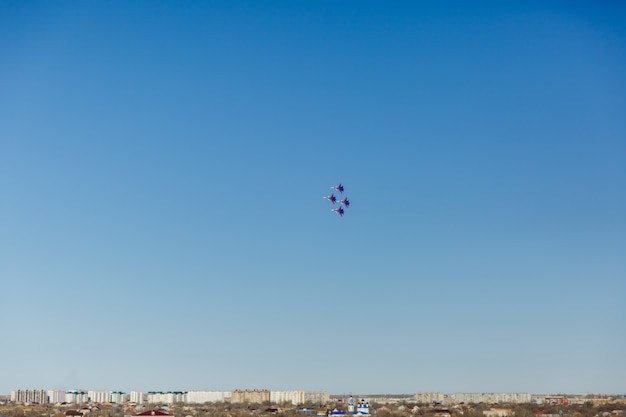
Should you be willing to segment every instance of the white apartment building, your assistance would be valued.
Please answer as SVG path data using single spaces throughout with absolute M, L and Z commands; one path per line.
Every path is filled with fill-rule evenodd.
M 276 404 L 281 404 L 288 403 L 294 405 L 304 404 L 306 400 L 305 399 L 305 391 L 270 391 L 270 402 Z
M 142 404 L 144 403 L 144 396 L 143 392 L 131 391 L 130 394 L 130 401 L 131 403 Z
M 79 390 L 68 390 L 65 395 L 67 404 L 68 403 L 79 404 L 87 403 L 89 402 L 88 393 L 87 391 Z
M 457 393 L 452 396 L 456 403 L 501 403 L 512 404 L 531 403 L 531 395 L 527 393 Z
M 64 390 L 53 390 L 47 392 L 49 402 L 54 404 L 57 403 L 61 403 L 66 402 L 66 391 Z
M 315 404 L 327 404 L 330 400 L 330 396 L 328 392 L 305 392 L 305 402 L 311 402 Z
M 11 392 L 11 401 L 14 402 L 28 404 L 48 404 L 48 395 L 47 391 L 43 390 L 15 390 Z
M 186 392 L 177 391 L 175 392 L 148 392 L 146 396 L 147 403 L 158 404 L 172 404 L 186 401 L 185 399 Z
M 194 404 L 200 404 L 208 402 L 225 402 L 227 398 L 230 399 L 232 394 L 229 392 L 205 391 L 190 391 L 185 394 L 184 402 Z
M 126 402 L 126 393 L 119 391 L 113 391 L 111 394 L 111 402 L 117 404 L 122 404 Z
M 99 403 L 108 403 L 112 402 L 111 397 L 113 396 L 112 395 L 111 391 L 88 391 L 87 394 L 90 402 Z
M 443 403 L 445 399 L 445 395 L 440 392 L 421 392 L 414 395 L 416 402 L 424 404 Z

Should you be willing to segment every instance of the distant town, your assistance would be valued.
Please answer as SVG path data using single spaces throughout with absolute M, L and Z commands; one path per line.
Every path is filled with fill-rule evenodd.
M 591 394 L 587 395 L 567 395 L 559 394 L 539 395 L 524 393 L 464 393 L 446 394 L 438 392 L 425 392 L 401 395 L 332 395 L 327 392 L 281 391 L 272 391 L 265 389 L 237 389 L 229 392 L 209 391 L 196 391 L 140 392 L 72 390 L 18 390 L 11 391 L 10 396 L 0 397 L 0 417 L 269 417 L 274 414 L 280 417 L 617 417 L 624 417 L 626 413 L 626 398 L 622 395 Z
M 580 395 L 513 393 L 462 393 L 446 394 L 439 392 L 420 392 L 412 394 L 390 395 L 332 395 L 327 392 L 309 392 L 300 390 L 286 391 L 273 391 L 265 389 L 236 389 L 232 391 L 151 391 L 147 392 L 99 391 L 78 389 L 70 390 L 19 389 L 11 392 L 10 396 L 0 396 L 0 405 L 5 410 L 15 407 L 23 411 L 31 407 L 57 407 L 59 414 L 63 408 L 73 408 L 82 415 L 107 409 L 123 408 L 125 415 L 137 415 L 143 410 L 158 410 L 166 416 L 168 409 L 188 406 L 210 405 L 227 410 L 240 406 L 257 411 L 265 406 L 265 410 L 296 410 L 302 413 L 333 416 L 346 414 L 358 416 L 398 411 L 423 414 L 430 409 L 433 416 L 446 417 L 450 414 L 465 414 L 470 405 L 495 406 L 483 410 L 481 414 L 487 417 L 505 417 L 513 414 L 513 410 L 496 406 L 503 405 L 531 405 L 526 411 L 539 415 L 542 408 L 559 409 L 558 415 L 566 414 L 563 407 L 582 406 L 589 408 L 608 405 L 620 406 L 610 412 L 614 414 L 622 414 L 626 403 L 626 395 L 592 394 Z M 191 412 L 183 417 L 194 417 Z M 50 417 L 55 413 L 49 412 L 45 416 Z M 5 412 L 1 417 L 10 417 Z

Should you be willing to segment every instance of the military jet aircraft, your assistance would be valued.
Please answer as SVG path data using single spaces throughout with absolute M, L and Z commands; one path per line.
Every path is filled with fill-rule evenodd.
M 335 186 L 330 188 L 342 194 L 344 190 L 344 188 L 341 183 L 340 183 Z
M 328 199 L 327 200 L 333 204 L 335 204 L 337 201 L 336 196 L 335 198 L 334 194 L 332 194 L 330 195 L 322 198 Z
M 340 216 L 343 216 L 344 214 L 344 209 L 340 206 L 331 210 L 332 211 L 336 213 Z

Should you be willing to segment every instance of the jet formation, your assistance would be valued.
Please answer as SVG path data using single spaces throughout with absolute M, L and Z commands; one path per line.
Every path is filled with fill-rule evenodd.
M 331 209 L 331 211 L 337 214 L 342 217 L 345 212 L 344 207 L 347 208 L 350 206 L 350 202 L 347 197 L 345 197 L 338 201 L 336 196 L 332 193 L 329 195 L 322 198 L 324 198 L 334 205 L 339 201 L 339 206 L 335 208 Z M 344 190 L 344 186 L 340 183 L 330 188 L 342 194 L 343 194 Z

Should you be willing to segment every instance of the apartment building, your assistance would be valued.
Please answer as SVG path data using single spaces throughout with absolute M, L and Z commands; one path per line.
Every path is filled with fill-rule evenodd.
M 237 389 L 232 392 L 232 403 L 242 403 L 246 402 L 250 403 L 261 404 L 270 401 L 270 391 L 265 389 L 259 390 L 241 390 Z
M 186 393 L 184 398 L 184 402 L 194 404 L 200 404 L 208 402 L 225 402 L 230 400 L 231 396 L 231 392 L 204 391 L 190 391 Z
M 443 403 L 445 399 L 445 395 L 440 392 L 420 392 L 415 394 L 414 393 L 414 398 L 417 403 L 426 404 Z
M 89 401 L 88 395 L 88 391 L 80 390 L 68 390 L 65 395 L 67 404 L 68 403 L 79 404 L 88 403 Z
M 48 396 L 48 401 L 53 404 L 66 402 L 66 391 L 64 390 L 52 390 L 47 392 Z
M 14 402 L 26 404 L 45 404 L 49 403 L 47 391 L 43 390 L 16 390 L 11 392 L 11 401 Z
M 294 405 L 305 404 L 305 391 L 270 391 L 270 402 L 274 404 L 284 404 L 286 403 Z
M 328 392 L 305 392 L 305 402 L 310 402 L 314 404 L 327 404 L 330 400 L 330 396 Z
M 144 396 L 143 392 L 133 391 L 131 391 L 130 394 L 130 402 L 133 403 L 134 403 L 139 405 L 144 403 Z
M 87 394 L 90 402 L 99 403 L 108 403 L 112 402 L 111 399 L 112 395 L 111 391 L 88 391 Z
M 186 401 L 185 400 L 185 395 L 188 393 L 183 391 L 153 392 L 151 391 L 146 394 L 147 403 L 158 404 L 172 404 Z
M 527 393 L 457 393 L 450 396 L 456 403 L 489 403 L 493 404 L 497 403 L 512 404 L 531 403 L 531 395 Z

